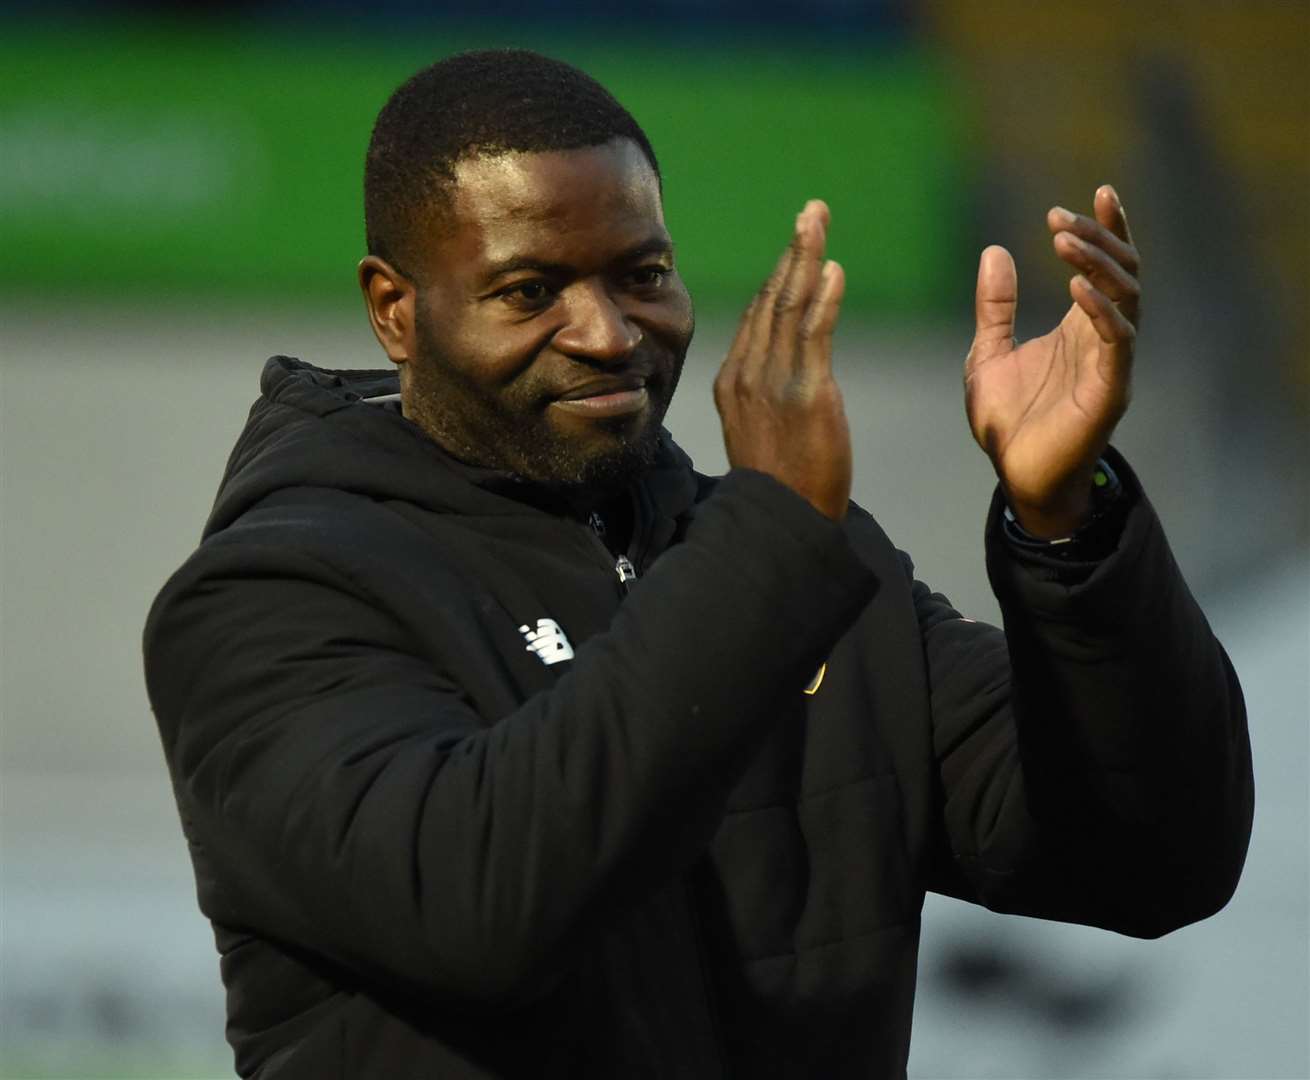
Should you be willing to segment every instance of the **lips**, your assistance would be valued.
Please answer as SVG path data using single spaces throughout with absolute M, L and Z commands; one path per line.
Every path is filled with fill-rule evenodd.
M 649 398 L 644 374 L 593 379 L 572 388 L 557 397 L 552 403 L 552 407 L 571 414 L 595 418 L 619 416 L 641 411 L 647 407 Z
M 594 379 L 580 384 L 557 396 L 557 401 L 580 401 L 595 397 L 605 397 L 632 391 L 644 390 L 648 378 L 644 375 L 635 374 Z

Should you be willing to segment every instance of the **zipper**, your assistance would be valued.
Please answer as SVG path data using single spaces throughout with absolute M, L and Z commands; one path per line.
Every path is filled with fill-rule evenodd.
M 719 1069 L 719 1076 L 725 1080 L 730 1076 L 722 1032 L 723 1025 L 711 972 L 704 931 L 689 873 L 683 875 L 680 883 L 683 911 L 688 921 L 703 993 L 712 1047 Z M 614 570 L 625 595 L 630 592 L 630 583 L 638 578 L 637 568 L 626 554 L 620 554 L 614 561 Z M 598 511 L 593 511 L 588 516 L 587 523 L 597 543 L 609 558 L 613 556 L 605 542 L 606 523 Z M 638 503 L 634 518 L 632 547 L 640 559 L 644 559 L 650 538 L 648 529 L 644 538 L 640 537 L 639 524 L 643 505 Z M 644 540 L 641 550 L 637 550 L 639 539 Z
M 636 569 L 626 555 L 620 553 L 615 563 L 615 570 L 625 593 L 630 592 L 630 582 L 636 579 L 637 575 Z
M 606 526 L 603 517 L 595 510 L 588 515 L 587 523 L 593 535 L 608 559 L 613 558 L 613 568 L 624 594 L 629 594 L 631 587 L 630 583 L 638 577 L 636 567 L 626 554 L 621 554 L 614 558 L 605 542 Z

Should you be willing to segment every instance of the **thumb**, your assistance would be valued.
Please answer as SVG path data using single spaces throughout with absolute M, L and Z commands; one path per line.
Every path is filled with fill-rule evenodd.
M 1017 271 L 1011 254 L 1003 246 L 991 245 L 981 253 L 977 280 L 975 308 L 976 328 L 971 355 L 979 360 L 1008 352 L 1013 348 L 1015 319 L 1017 308 Z

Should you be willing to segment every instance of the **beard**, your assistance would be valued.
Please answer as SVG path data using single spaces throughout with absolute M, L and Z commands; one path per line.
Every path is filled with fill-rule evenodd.
M 560 384 L 531 366 L 510 384 L 485 383 L 472 378 L 462 366 L 448 362 L 427 318 L 419 315 L 414 326 L 418 356 L 409 361 L 405 411 L 440 447 L 467 464 L 501 470 L 523 481 L 566 491 L 585 489 L 603 493 L 624 488 L 642 471 L 654 464 L 661 446 L 661 424 L 681 372 L 685 349 L 673 356 L 671 364 L 657 365 L 647 380 L 648 407 L 638 414 L 589 420 L 577 431 L 562 430 L 550 422 L 549 411 Z M 579 379 L 597 375 L 594 367 L 575 362 Z

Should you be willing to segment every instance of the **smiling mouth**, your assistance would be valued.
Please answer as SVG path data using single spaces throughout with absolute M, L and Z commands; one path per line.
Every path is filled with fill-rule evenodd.
M 552 407 L 574 415 L 599 418 L 619 416 L 640 411 L 649 404 L 649 396 L 644 379 L 614 380 L 614 381 L 589 387 L 585 386 L 569 392 L 551 402 Z
M 636 389 L 596 394 L 584 397 L 567 399 L 556 399 L 551 406 L 576 415 L 600 417 L 616 416 L 639 411 L 647 406 L 649 398 L 645 386 Z

